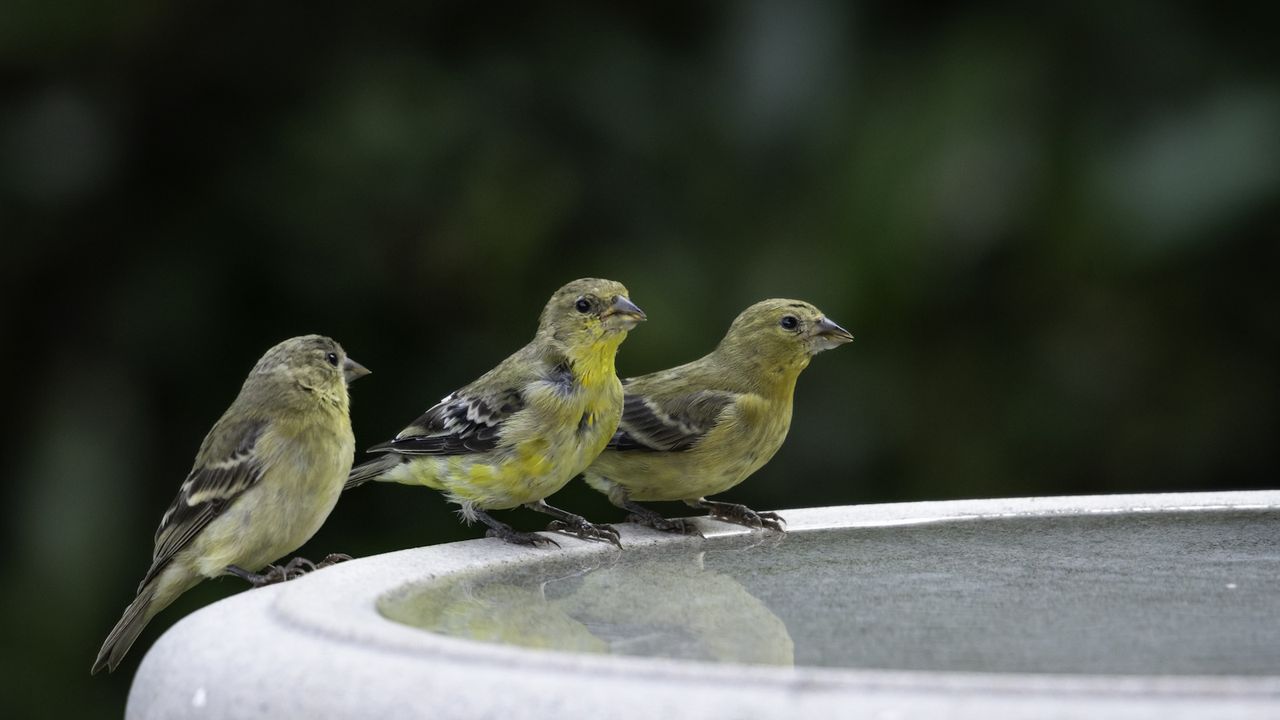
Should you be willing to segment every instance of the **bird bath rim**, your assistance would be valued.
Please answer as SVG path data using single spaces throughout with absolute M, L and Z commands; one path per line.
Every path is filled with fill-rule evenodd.
M 1023 702 L 1158 701 L 1165 713 L 1179 700 L 1246 702 L 1274 712 L 1280 702 L 1280 676 L 1226 676 L 1072 675 L 768 666 L 540 650 L 446 636 L 407 627 L 381 615 L 378 600 L 407 587 L 460 574 L 480 573 L 548 559 L 549 555 L 605 558 L 619 552 L 610 546 L 554 535 L 562 549 L 524 548 L 487 538 L 398 551 L 348 562 L 287 583 L 235 595 L 183 619 L 151 648 L 138 671 L 129 699 L 128 717 L 157 717 L 190 704 L 215 681 L 235 684 L 238 674 L 218 672 L 218 652 L 192 654 L 189 648 L 214 627 L 221 635 L 215 644 L 258 648 L 248 657 L 234 649 L 222 656 L 223 663 L 264 667 L 266 675 L 285 667 L 318 662 L 321 671 L 288 673 L 303 682 L 325 687 L 324 672 L 335 672 L 352 683 L 369 683 L 359 694 L 366 699 L 349 709 L 356 715 L 370 710 L 367 691 L 387 677 L 373 668 L 382 662 L 407 678 L 444 683 L 441 668 L 495 678 L 519 677 L 508 697 L 471 698 L 468 702 L 493 710 L 486 702 L 520 706 L 522 693 L 561 684 L 563 701 L 590 702 L 577 685 L 635 689 L 654 683 L 682 685 L 696 692 L 734 692 L 751 696 L 752 715 L 769 715 L 770 702 L 797 704 L 798 693 L 837 702 L 909 697 L 977 701 L 974 715 Z M 780 511 L 793 533 L 838 529 L 1038 517 L 1229 510 L 1280 509 L 1280 491 L 1231 492 L 988 499 L 828 507 Z M 636 548 L 702 541 L 622 524 L 623 544 Z M 700 517 L 698 527 L 709 540 L 749 533 L 746 529 Z M 265 631 L 306 642 L 255 643 Z M 316 706 L 341 715 L 342 702 L 335 700 Z M 302 645 L 327 648 L 329 657 L 317 658 Z M 337 657 L 344 649 L 361 658 L 347 661 Z M 651 708 L 637 706 L 638 714 L 651 714 Z M 978 707 L 986 698 L 998 705 Z M 734 715 L 731 706 L 719 715 Z

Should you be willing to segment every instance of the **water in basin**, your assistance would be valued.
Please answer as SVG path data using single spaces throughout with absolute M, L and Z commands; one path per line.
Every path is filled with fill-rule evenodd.
M 379 611 L 394 621 L 446 635 L 546 649 L 759 664 L 958 671 L 1129 674 L 1280 675 L 1280 512 L 1224 510 L 976 520 L 689 540 L 575 560 L 555 557 L 497 571 L 461 575 L 411 585 L 380 600 Z

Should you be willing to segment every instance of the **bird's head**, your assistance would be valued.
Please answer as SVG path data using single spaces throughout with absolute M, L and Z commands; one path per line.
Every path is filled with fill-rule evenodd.
M 278 379 L 285 379 L 327 398 L 345 398 L 347 384 L 371 372 L 347 356 L 341 345 L 332 339 L 321 335 L 306 335 L 288 339 L 269 349 L 255 367 L 253 375 L 268 375 Z
M 544 309 L 540 321 L 539 332 L 571 346 L 590 346 L 605 340 L 615 345 L 624 339 L 628 331 L 647 318 L 644 312 L 629 300 L 627 288 L 614 280 L 586 278 L 570 282 L 555 292 Z
M 773 365 L 803 369 L 813 355 L 851 341 L 853 337 L 848 331 L 826 317 L 818 308 L 807 302 L 789 299 L 769 299 L 757 303 L 747 308 L 735 318 L 719 349 L 741 357 L 754 357 Z

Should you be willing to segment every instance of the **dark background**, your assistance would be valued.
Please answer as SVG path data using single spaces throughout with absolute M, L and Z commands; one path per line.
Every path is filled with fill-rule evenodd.
M 153 530 L 206 432 L 267 346 L 302 332 L 329 333 L 375 373 L 353 387 L 353 419 L 361 448 L 387 438 L 441 396 L 484 371 L 530 338 L 542 303 L 564 281 L 587 275 L 621 279 L 650 316 L 621 349 L 619 373 L 639 374 L 689 360 L 710 349 L 741 307 L 772 295 L 809 299 L 856 334 L 855 343 L 818 357 L 800 382 L 791 437 L 772 463 L 726 497 L 767 508 L 944 498 L 1269 487 L 1276 483 L 1280 173 L 1280 56 L 1275 5 L 1087 2 L 949 4 L 922 11 L 891 2 L 646 3 L 630 8 L 409 3 L 306 5 L 18 0 L 0 11 L 0 332 L 6 389 L 3 477 L 6 717 L 119 716 L 136 665 L 162 629 L 203 604 L 243 589 L 233 578 L 202 584 L 155 620 L 116 675 L 89 679 L 90 662 L 148 564 Z M 349 494 L 303 554 L 373 553 L 476 536 L 433 491 L 380 484 Z M 604 521 L 621 515 L 576 481 L 555 502 Z M 540 527 L 547 519 L 520 510 L 503 515 L 519 527 Z

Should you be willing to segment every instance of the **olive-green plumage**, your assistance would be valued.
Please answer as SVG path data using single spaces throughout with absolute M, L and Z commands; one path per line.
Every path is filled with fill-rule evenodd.
M 347 357 L 339 344 L 323 336 L 309 335 L 286 340 L 266 352 L 247 377 L 236 399 L 204 438 L 190 472 L 157 529 L 152 562 L 133 600 L 102 646 L 91 671 L 114 670 L 150 619 L 198 581 L 231 572 L 248 575 L 301 546 L 317 531 L 335 505 L 353 461 L 354 440 L 349 417 L 348 383 L 369 372 Z
M 586 481 L 640 521 L 665 530 L 688 530 L 682 522 L 666 520 L 636 501 L 680 501 L 710 510 L 715 517 L 756 526 L 781 527 L 773 513 L 756 513 L 740 505 L 707 501 L 705 497 L 731 489 L 769 461 L 781 446 L 790 426 L 795 382 L 815 354 L 852 340 L 852 336 L 809 303 L 784 298 L 761 301 L 741 312 L 715 351 L 688 364 L 624 381 L 625 407 L 618 431 L 605 450 L 585 472 Z
M 450 501 L 460 505 L 463 519 L 484 521 L 492 534 L 514 543 L 535 544 L 549 541 L 535 534 L 518 533 L 485 512 L 524 506 L 557 517 L 556 527 L 585 538 L 616 541 L 616 532 L 607 526 L 596 527 L 579 516 L 549 506 L 543 501 L 588 466 L 614 434 L 621 414 L 623 394 L 614 366 L 616 352 L 631 328 L 645 317 L 620 283 L 599 279 L 580 279 L 561 287 L 544 307 L 534 339 L 477 380 L 445 397 L 391 440 L 369 450 L 384 455 L 352 469 L 348 488 L 374 480 L 426 486 L 443 492 Z

